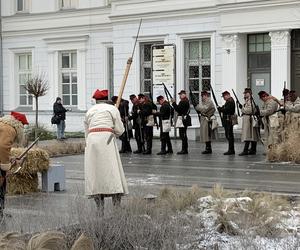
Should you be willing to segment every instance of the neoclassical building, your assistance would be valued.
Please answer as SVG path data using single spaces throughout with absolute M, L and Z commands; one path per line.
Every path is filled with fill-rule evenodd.
M 65 105 L 73 109 L 67 116 L 67 131 L 79 131 L 83 129 L 83 119 L 85 111 L 92 105 L 92 92 L 97 88 L 108 88 L 112 94 L 117 94 L 122 80 L 127 60 L 132 51 L 140 19 L 143 19 L 135 55 L 123 97 L 127 99 L 130 94 L 142 92 L 149 93 L 152 87 L 151 49 L 154 44 L 174 44 L 176 48 L 176 75 L 174 85 L 176 91 L 191 88 L 197 94 L 210 83 L 215 88 L 220 104 L 222 91 L 234 89 L 241 98 L 244 87 L 251 87 L 255 94 L 264 89 L 280 99 L 284 84 L 300 92 L 300 2 L 295 0 L 119 0 L 2 0 L 1 8 L 2 20 L 3 78 L 2 94 L 3 111 L 20 110 L 27 113 L 31 120 L 34 114 L 32 97 L 27 94 L 23 87 L 27 79 L 33 75 L 43 73 L 47 78 L 50 88 L 48 94 L 40 99 L 40 122 L 49 126 L 52 113 L 52 105 L 57 96 L 61 96 Z M 198 125 L 195 114 L 195 126 Z

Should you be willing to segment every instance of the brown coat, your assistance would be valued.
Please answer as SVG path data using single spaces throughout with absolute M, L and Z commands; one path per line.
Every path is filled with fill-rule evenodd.
M 21 142 L 23 135 L 23 127 L 22 123 L 17 120 L 13 117 L 9 115 L 1 118 L 0 119 L 0 164 L 8 164 L 10 159 L 10 151 L 14 143 L 19 142 Z
M 243 115 L 242 120 L 242 129 L 241 140 L 242 142 L 247 141 L 258 141 L 258 137 L 257 130 L 254 126 L 255 124 L 254 115 L 256 111 L 255 105 L 253 104 L 250 98 L 248 99 L 246 99 L 244 104 L 242 110 L 241 109 Z

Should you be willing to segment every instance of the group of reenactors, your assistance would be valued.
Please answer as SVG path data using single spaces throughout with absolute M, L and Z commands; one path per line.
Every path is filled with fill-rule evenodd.
M 284 118 L 284 124 L 294 122 L 298 124 L 300 109 L 300 99 L 294 90 L 283 89 L 283 97 L 281 101 L 264 91 L 258 92 L 259 99 L 263 102 L 260 108 L 255 101 L 250 88 L 245 88 L 243 94 L 243 104 L 232 97 L 229 91 L 225 91 L 221 94 L 226 104 L 220 106 L 212 101 L 210 91 L 201 91 L 201 100 L 194 107 L 199 116 L 200 128 L 200 141 L 205 143 L 205 148 L 202 154 L 212 154 L 212 140 L 216 134 L 216 130 L 219 125 L 215 114 L 218 110 L 221 122 L 225 132 L 225 136 L 228 142 L 228 149 L 223 155 L 235 155 L 233 126 L 238 123 L 238 117 L 241 117 L 242 124 L 241 141 L 244 142 L 244 148 L 238 155 L 256 155 L 258 142 L 262 142 L 265 146 L 267 150 L 274 145 L 283 141 L 283 116 Z M 187 128 L 191 125 L 190 108 L 191 106 L 185 90 L 181 90 L 178 94 L 180 99 L 178 105 L 173 98 L 169 102 L 163 95 L 156 98 L 156 105 L 146 94 L 139 94 L 137 97 L 134 93 L 129 97 L 132 104 L 132 109 L 130 112 L 129 101 L 122 99 L 119 109 L 125 130 L 124 134 L 121 136 L 122 146 L 120 153 L 131 153 L 130 139 L 133 138 L 132 128 L 134 130 L 134 137 L 137 143 L 137 150 L 132 153 L 138 154 L 152 154 L 153 126 L 160 129 L 161 150 L 156 155 L 174 154 L 169 133 L 174 120 L 174 127 L 179 129 L 179 136 L 182 142 L 182 149 L 176 154 L 188 154 L 188 147 Z M 264 138 L 261 137 L 261 127 L 264 131 Z M 117 97 L 111 98 L 115 102 Z

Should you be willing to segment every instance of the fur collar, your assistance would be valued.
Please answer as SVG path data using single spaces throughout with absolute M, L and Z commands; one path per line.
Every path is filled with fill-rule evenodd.
M 15 143 L 19 144 L 22 143 L 24 135 L 24 128 L 23 124 L 12 116 L 11 115 L 7 115 L 5 116 L 0 118 L 0 122 L 1 122 L 10 126 L 14 128 L 16 132 L 16 134 Z

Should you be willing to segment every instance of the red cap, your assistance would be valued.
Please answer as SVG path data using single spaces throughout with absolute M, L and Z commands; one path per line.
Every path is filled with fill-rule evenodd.
M 108 98 L 108 90 L 101 90 L 101 91 L 98 89 L 94 92 L 93 97 L 94 99 L 99 100 L 104 100 Z
M 19 121 L 24 125 L 25 125 L 29 124 L 25 115 L 21 113 L 13 111 L 12 110 L 11 114 L 13 117 Z

